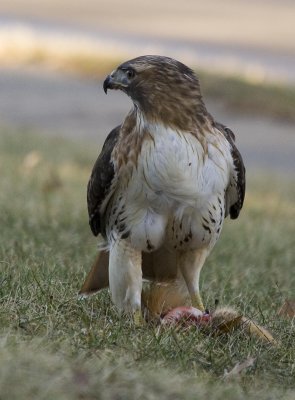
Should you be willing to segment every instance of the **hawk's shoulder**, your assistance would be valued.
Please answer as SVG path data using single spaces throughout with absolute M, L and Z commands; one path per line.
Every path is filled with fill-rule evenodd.
M 106 139 L 101 152 L 98 157 L 94 165 L 87 187 L 87 201 L 89 218 L 89 222 L 92 232 L 96 236 L 100 233 L 104 235 L 105 231 L 104 223 L 101 217 L 100 208 L 108 193 L 115 174 L 112 159 L 112 152 L 117 142 L 121 127 L 121 125 L 119 125 L 110 132 Z

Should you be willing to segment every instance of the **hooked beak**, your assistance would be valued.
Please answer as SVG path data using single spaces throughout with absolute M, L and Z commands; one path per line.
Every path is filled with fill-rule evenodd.
M 111 74 L 107 76 L 103 84 L 103 88 L 105 93 L 107 94 L 107 90 L 110 89 L 119 89 L 123 90 L 128 87 L 128 80 L 125 74 L 122 70 L 116 70 L 111 73 Z
M 106 95 L 107 94 L 107 90 L 110 89 L 112 89 L 111 84 L 111 77 L 112 76 L 108 75 L 103 84 L 103 88 Z

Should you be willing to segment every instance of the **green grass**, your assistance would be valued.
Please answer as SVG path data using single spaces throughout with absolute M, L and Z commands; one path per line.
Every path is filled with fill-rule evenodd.
M 290 123 L 294 123 L 295 119 L 295 87 L 289 84 L 281 84 L 277 82 L 272 83 L 268 82 L 247 80 L 242 76 L 228 76 L 220 74 L 208 73 L 204 71 L 200 71 L 199 75 L 202 89 L 206 98 L 211 98 L 220 102 L 229 109 L 237 111 L 243 114 L 247 114 L 259 116 L 264 116 Z
M 279 347 L 267 345 L 238 331 L 229 336 L 211 337 L 194 330 L 184 331 L 163 331 L 154 326 L 135 329 L 128 320 L 118 317 L 107 290 L 87 300 L 78 300 L 77 293 L 96 253 L 96 241 L 88 228 L 85 194 L 88 177 L 97 152 L 83 144 L 72 144 L 63 140 L 38 137 L 24 131 L 23 135 L 0 131 L 0 230 L 0 399 L 223 399 L 295 399 L 295 322 L 278 317 L 277 312 L 285 299 L 294 296 L 295 277 L 294 270 L 295 256 L 294 207 L 295 181 L 276 180 L 271 177 L 249 177 L 245 207 L 238 221 L 227 221 L 222 237 L 205 265 L 201 277 L 203 298 L 210 308 L 217 298 L 221 305 L 230 305 L 267 327 L 279 342 Z M 229 370 L 249 357 L 256 357 L 255 365 L 229 381 L 224 380 L 224 371 Z M 34 158 L 38 165 L 32 167 Z

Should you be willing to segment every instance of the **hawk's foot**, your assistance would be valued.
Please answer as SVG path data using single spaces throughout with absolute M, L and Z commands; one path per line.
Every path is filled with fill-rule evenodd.
M 192 302 L 192 306 L 195 308 L 199 309 L 201 311 L 205 311 L 205 307 L 204 306 L 199 292 L 197 293 L 195 293 L 191 298 Z
M 135 311 L 133 315 L 133 320 L 134 324 L 136 327 L 140 327 L 144 325 L 144 319 L 142 315 L 141 310 L 140 311 L 139 309 Z

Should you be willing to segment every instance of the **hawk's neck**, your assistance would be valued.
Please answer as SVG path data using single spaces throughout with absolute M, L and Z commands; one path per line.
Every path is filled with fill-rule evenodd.
M 172 130 L 176 132 L 180 132 L 194 135 L 204 148 L 206 145 L 205 133 L 209 131 L 212 124 L 212 119 L 207 112 L 200 117 L 188 118 L 188 120 L 180 120 L 176 123 L 174 120 L 170 121 L 158 117 L 156 118 L 141 111 L 138 107 L 134 107 L 129 113 L 122 124 L 118 141 L 113 153 L 115 164 L 118 168 L 124 165 L 132 168 L 137 165 L 138 157 L 141 151 L 142 147 L 144 141 L 154 141 L 158 131 Z

